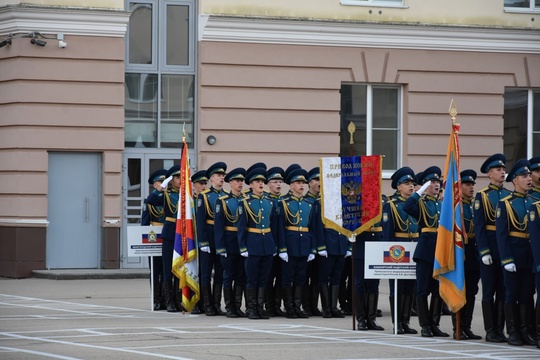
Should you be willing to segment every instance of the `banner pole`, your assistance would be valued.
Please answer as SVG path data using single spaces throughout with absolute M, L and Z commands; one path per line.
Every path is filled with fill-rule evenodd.
M 394 334 L 397 334 L 398 332 L 398 285 L 398 278 L 394 279 L 394 305 L 393 303 L 394 311 Z
M 355 238 L 356 234 L 354 234 L 350 237 L 349 241 L 353 243 L 353 245 L 351 248 L 351 285 L 352 293 L 351 297 L 352 305 L 351 303 L 352 317 L 352 331 L 356 330 L 356 292 L 355 269 L 355 246 L 354 242 L 356 242 Z M 353 135 L 356 129 L 355 124 L 351 121 L 348 126 L 348 132 L 350 133 L 349 150 L 349 156 L 354 156 L 354 137 Z
M 149 257 L 150 261 L 150 273 L 151 291 L 151 311 L 154 311 L 153 302 L 154 304 L 154 279 L 153 274 L 154 276 L 153 261 L 153 256 L 151 256 Z

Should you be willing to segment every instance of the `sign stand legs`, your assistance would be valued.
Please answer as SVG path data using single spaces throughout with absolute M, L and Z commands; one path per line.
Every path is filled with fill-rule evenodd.
M 394 320 L 393 318 L 394 324 L 394 334 L 397 334 L 398 332 L 398 285 L 398 280 L 396 279 L 394 279 L 394 302 L 392 306 L 394 307 Z
M 149 257 L 150 263 L 150 274 L 151 292 L 151 298 L 150 296 L 151 304 L 151 311 L 154 311 L 153 302 L 154 304 L 154 278 L 153 273 L 154 275 L 153 262 L 153 256 L 151 256 Z

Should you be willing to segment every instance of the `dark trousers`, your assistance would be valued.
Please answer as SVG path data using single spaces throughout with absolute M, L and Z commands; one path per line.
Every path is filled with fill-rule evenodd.
M 398 295 L 414 295 L 416 280 L 407 279 L 401 280 L 402 279 L 398 280 L 398 285 L 397 287 Z M 394 280 L 390 278 L 389 283 L 390 296 L 394 296 Z
M 211 285 L 212 277 L 212 270 L 214 270 L 214 285 L 222 285 L 223 281 L 223 267 L 221 261 L 221 256 L 216 254 L 215 252 L 207 253 L 199 250 L 200 276 L 200 283 L 202 287 Z
M 503 277 L 503 271 L 500 265 L 500 260 L 496 259 L 493 259 L 493 264 L 491 265 L 480 264 L 480 274 L 482 285 L 482 301 L 486 302 L 491 301 L 497 300 L 502 301 L 505 299 L 505 289 Z
M 379 279 L 365 279 L 365 271 L 364 267 L 365 263 L 365 259 L 354 259 L 355 284 L 355 294 L 363 294 L 366 292 L 369 294 L 378 294 L 379 285 L 380 281 Z
M 153 274 L 153 280 L 154 284 L 156 284 L 162 282 L 163 276 L 163 268 L 162 257 L 160 256 L 151 256 L 153 257 L 149 257 L 149 263 L 152 262 Z
M 438 281 L 433 278 L 433 263 L 427 262 L 420 260 L 416 262 L 416 296 L 418 297 L 427 298 L 431 294 L 438 297 L 439 295 L 439 285 Z
M 174 244 L 174 239 L 163 238 L 162 245 L 162 261 L 163 283 L 171 283 L 173 276 L 171 271 L 172 267 L 172 263 Z
M 228 253 L 227 257 L 223 256 L 220 256 L 222 265 L 224 270 L 223 273 L 223 288 L 229 288 L 233 286 L 233 281 L 235 286 L 240 286 L 244 287 L 246 283 L 245 268 L 245 263 L 244 265 L 245 258 L 238 254 L 234 254 Z
M 531 269 L 517 269 L 516 272 L 503 271 L 504 277 L 504 283 L 506 288 L 505 299 L 505 304 L 532 304 L 534 295 L 534 275 Z
M 307 266 L 308 268 L 307 256 L 296 257 L 294 256 L 289 256 L 288 262 L 282 262 L 282 287 L 290 287 L 292 283 L 297 286 L 303 286 L 307 275 Z
M 540 311 L 540 272 L 536 272 L 538 273 L 535 273 L 535 282 L 537 295 L 536 302 L 536 307 L 538 310 L 536 311 Z M 540 323 L 537 325 L 540 326 Z
M 340 285 L 342 275 L 345 263 L 345 258 L 341 255 L 328 255 L 328 257 L 319 257 L 319 284 L 322 285 L 330 284 L 332 286 Z
M 254 255 L 249 255 L 245 260 L 245 270 L 247 279 L 246 288 L 265 288 L 268 283 L 269 275 L 271 270 L 273 255 L 258 256 Z

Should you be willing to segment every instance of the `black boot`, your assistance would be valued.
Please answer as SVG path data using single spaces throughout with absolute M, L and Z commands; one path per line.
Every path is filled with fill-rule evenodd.
M 398 297 L 398 301 L 397 305 L 398 313 L 397 318 L 396 320 L 395 312 L 395 306 L 394 301 L 395 303 L 395 297 L 393 296 L 389 296 L 389 300 L 391 313 L 391 317 L 393 325 L 392 331 L 396 330 L 396 322 L 397 320 L 397 330 L 396 334 L 405 334 L 402 324 L 401 308 L 403 304 L 402 298 L 404 297 L 400 294 Z
M 340 307 L 342 311 L 345 315 L 352 315 L 352 307 L 349 301 L 348 300 L 348 293 L 349 289 L 347 287 L 347 283 L 345 282 L 341 282 L 339 294 L 339 301 Z
M 339 318 L 344 318 L 345 316 L 343 312 L 337 307 L 339 296 L 339 290 L 340 286 L 338 285 L 332 285 L 331 290 L 330 299 L 331 297 L 331 313 L 332 317 Z
M 266 297 L 266 288 L 262 287 L 258 288 L 257 297 L 257 310 L 258 314 L 261 319 L 269 319 L 269 317 L 264 308 L 264 305 Z
M 302 309 L 302 305 L 303 295 L 304 294 L 303 289 L 306 287 L 299 286 L 295 286 L 294 290 L 293 301 L 293 306 L 298 318 L 309 318 L 309 313 L 306 311 Z
M 180 288 L 180 280 L 175 276 L 173 276 L 173 281 L 174 293 L 173 291 L 174 297 L 174 303 L 175 307 L 178 312 L 185 312 L 185 310 L 182 304 L 182 291 Z
M 260 319 L 257 309 L 257 288 L 246 288 L 247 302 L 247 315 L 249 319 Z
M 520 335 L 518 323 L 518 312 L 517 305 L 511 304 L 505 304 L 505 311 L 506 323 L 508 335 L 508 344 L 515 346 L 522 346 L 523 342 Z
M 320 311 L 318 307 L 319 301 L 319 286 L 316 284 L 311 284 L 310 289 L 311 293 L 310 304 L 311 311 L 311 315 L 316 316 L 321 316 L 323 315 L 321 311 Z
M 475 298 L 470 296 L 461 311 L 461 327 L 463 331 L 467 336 L 471 340 L 478 340 L 482 339 L 482 337 L 473 333 L 471 329 L 472 321 L 474 312 L 475 302 Z
M 535 340 L 529 325 L 533 314 L 534 305 L 532 303 L 528 304 L 518 304 L 519 314 L 519 325 L 520 323 L 519 329 L 521 336 L 522 342 L 523 340 L 524 345 L 529 345 L 536 346 L 536 340 Z
M 217 315 L 226 315 L 226 313 L 225 312 L 221 310 L 221 302 L 223 286 L 222 284 L 214 284 L 213 287 L 213 292 L 214 302 L 213 304 L 216 316 Z
M 410 328 L 410 321 L 414 296 L 412 294 L 408 294 L 403 296 L 403 318 L 402 325 L 403 329 L 406 334 L 416 334 L 419 332 L 418 331 L 412 328 Z
M 536 344 L 537 348 L 540 348 L 540 306 L 537 306 L 536 309 L 536 313 L 535 320 L 536 318 L 535 324 L 537 339 L 537 340 Z
M 153 296 L 153 309 L 154 311 L 165 310 L 166 308 L 166 303 L 164 308 L 163 303 L 165 303 L 164 299 L 164 284 L 161 282 L 156 282 L 154 283 Z
M 276 315 L 277 316 L 286 316 L 285 312 L 281 309 L 281 305 L 283 296 L 283 288 L 280 286 L 276 286 L 274 289 L 274 307 Z
M 457 320 L 455 312 L 454 314 L 453 312 L 451 316 L 453 328 L 453 339 L 454 339 L 458 340 L 457 324 L 456 323 Z M 464 340 L 468 340 L 469 338 L 465 333 L 463 329 L 463 323 L 464 321 L 462 319 L 460 326 L 459 336 L 459 340 Z M 459 314 L 462 315 L 462 313 Z
M 247 315 L 241 310 L 242 304 L 243 295 L 245 291 L 245 287 L 243 286 L 235 285 L 234 290 L 234 304 L 236 312 L 237 313 L 239 317 L 246 317 Z M 247 308 L 247 303 L 246 306 Z
M 362 294 L 355 294 L 355 314 L 357 322 L 357 330 L 363 331 L 367 331 L 368 329 L 366 311 L 366 303 L 365 296 L 362 292 Z
M 275 311 L 275 307 L 274 296 L 275 298 L 274 291 L 274 287 L 270 286 L 266 288 L 265 295 L 264 308 L 265 306 L 266 313 L 269 317 L 273 317 L 277 316 L 276 309 Z
M 485 338 L 486 342 L 503 343 L 503 339 L 499 336 L 498 332 L 494 324 L 496 324 L 496 314 L 494 302 L 490 300 L 488 301 L 482 301 L 482 309 L 484 325 L 484 328 L 486 332 L 486 336 Z
M 208 316 L 215 316 L 215 310 L 211 302 L 211 294 L 210 285 L 206 286 L 202 286 L 201 289 L 201 297 L 202 295 L 204 313 Z
M 225 304 L 226 316 L 229 318 L 238 318 L 239 316 L 237 312 L 236 313 L 235 303 L 235 299 L 233 299 L 233 291 L 232 287 L 227 286 L 223 288 L 223 293 Z
M 417 312 L 419 320 L 419 323 L 421 327 L 421 337 L 433 337 L 433 334 L 431 330 L 429 314 L 428 303 L 426 297 L 417 297 L 416 300 L 417 308 Z
M 302 308 L 307 315 L 311 315 L 311 288 L 309 284 L 308 283 L 308 279 L 306 279 L 306 282 L 301 288 L 302 295 L 301 300 L 301 305 L 297 308 Z M 295 287 L 295 291 L 292 293 L 295 294 L 296 292 L 296 285 Z
M 496 300 L 495 302 L 496 318 L 495 328 L 499 337 L 505 342 L 509 341 L 507 336 L 506 336 L 504 332 L 505 320 L 505 308 L 504 299 L 500 300 Z
M 368 319 L 367 323 L 368 327 L 369 330 L 373 330 L 382 331 L 385 329 L 376 323 L 377 312 L 378 298 L 378 294 L 376 293 L 369 293 L 368 296 L 367 303 Z
M 330 308 L 329 292 L 328 285 L 324 284 L 325 285 L 320 285 L 320 289 L 319 290 L 321 299 L 322 307 L 322 317 L 325 318 L 330 318 L 332 317 L 331 306 Z
M 165 299 L 167 312 L 177 312 L 176 308 L 174 304 L 174 291 L 172 281 L 164 281 Z
M 438 337 L 449 337 L 449 334 L 444 332 L 440 330 L 439 325 L 440 323 L 441 313 L 443 305 L 443 301 L 441 297 L 432 295 L 431 300 L 431 305 L 430 309 L 431 317 L 431 329 L 433 336 Z
M 298 317 L 295 311 L 294 311 L 292 290 L 293 290 L 291 286 L 289 286 L 282 288 L 283 290 L 283 295 L 284 305 L 286 312 L 286 317 L 289 318 L 296 318 Z

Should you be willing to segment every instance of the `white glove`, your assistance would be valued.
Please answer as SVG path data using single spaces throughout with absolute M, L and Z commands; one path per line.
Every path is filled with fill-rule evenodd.
M 240 255 L 243 257 L 248 257 L 248 252 L 246 251 L 247 252 L 242 252 Z
M 485 265 L 491 265 L 493 263 L 492 256 L 488 254 L 483 256 L 482 257 L 481 259 L 482 261 Z
M 288 262 L 288 254 L 285 252 L 281 253 L 279 253 L 279 256 L 283 261 Z
M 346 251 L 345 259 L 346 258 L 352 256 L 352 252 L 350 251 Z
M 319 255 L 323 257 L 328 257 L 328 255 L 327 250 L 321 250 L 323 251 L 319 251 L 318 254 Z
M 227 253 L 225 252 L 221 253 L 218 255 L 225 257 L 226 258 L 227 257 Z
M 504 264 L 504 269 L 509 272 L 516 272 L 516 267 L 514 263 L 510 263 L 505 265 Z
M 168 184 L 173 178 L 173 176 L 169 176 L 168 178 L 164 180 L 161 184 L 162 189 L 166 189 L 168 185 Z
M 415 192 L 420 196 L 422 196 L 422 195 L 426 189 L 430 186 L 431 182 L 432 181 L 428 181 L 421 186 L 422 187 Z
M 208 253 L 212 252 L 210 251 L 210 247 L 208 246 L 204 246 L 200 248 L 200 251 Z
M 313 254 L 309 254 L 308 257 L 307 262 L 309 262 L 315 259 L 315 255 Z

